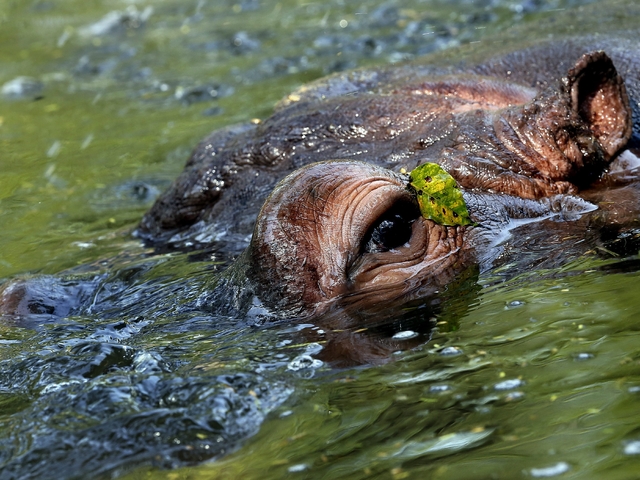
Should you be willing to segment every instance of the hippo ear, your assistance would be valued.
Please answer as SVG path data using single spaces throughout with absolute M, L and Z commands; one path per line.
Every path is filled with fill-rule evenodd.
M 607 154 L 611 157 L 626 143 L 631 134 L 631 112 L 628 98 L 623 80 L 617 72 L 611 59 L 602 51 L 596 51 L 582 56 L 564 79 L 565 85 L 571 97 L 572 108 L 583 119 Z

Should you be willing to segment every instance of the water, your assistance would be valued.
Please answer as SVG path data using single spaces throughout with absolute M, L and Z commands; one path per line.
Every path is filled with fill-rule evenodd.
M 203 259 L 176 253 L 153 257 L 128 235 L 156 195 L 177 175 L 195 142 L 217 127 L 267 116 L 276 101 L 301 84 L 333 71 L 411 59 L 432 52 L 439 62 L 449 62 L 456 46 L 468 57 L 548 35 L 638 26 L 633 3 L 608 2 L 596 15 L 561 12 L 583 2 L 370 2 L 209 2 L 203 1 L 105 2 L 97 6 L 74 0 L 63 2 L 0 0 L 0 85 L 26 75 L 24 98 L 0 98 L 0 277 L 55 274 L 75 267 L 104 284 L 101 306 L 86 314 L 48 323 L 38 316 L 26 322 L 5 321 L 0 329 L 0 478 L 122 477 L 127 478 L 280 478 L 284 476 L 348 478 L 636 478 L 640 463 L 640 386 L 638 340 L 637 260 L 586 256 L 558 270 L 536 272 L 498 284 L 488 275 L 446 299 L 430 342 L 397 355 L 386 365 L 333 369 L 313 361 L 318 334 L 313 325 L 257 329 L 219 315 L 180 312 L 179 304 L 207 285 L 208 278 L 229 263 L 225 254 Z M 406 315 L 429 322 L 432 314 L 418 309 Z

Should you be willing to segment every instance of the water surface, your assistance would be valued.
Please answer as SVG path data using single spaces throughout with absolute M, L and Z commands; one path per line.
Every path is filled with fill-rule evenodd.
M 0 0 L 0 85 L 25 75 L 32 78 L 19 98 L 0 97 L 0 278 L 57 274 L 71 270 L 104 283 L 93 312 L 51 323 L 35 317 L 23 323 L 6 320 L 0 327 L 0 478 L 124 477 L 129 478 L 344 478 L 636 478 L 640 467 L 640 407 L 638 259 L 591 254 L 561 268 L 499 282 L 501 271 L 477 279 L 433 319 L 432 312 L 413 311 L 412 318 L 438 322 L 431 341 L 396 356 L 386 365 L 334 370 L 308 360 L 321 347 L 302 341 L 298 330 L 313 331 L 313 325 L 258 328 L 218 314 L 180 313 L 179 298 L 228 264 L 229 256 L 208 254 L 206 261 L 181 252 L 154 256 L 129 235 L 155 196 L 178 174 L 195 142 L 217 127 L 268 116 L 274 103 L 299 85 L 335 71 L 411 60 L 430 53 L 442 64 L 505 49 L 544 37 L 636 26 L 640 17 L 632 2 L 609 2 L 600 7 L 577 1 L 531 2 L 410 1 L 406 2 L 196 1 L 19 2 Z M 144 303 L 160 290 L 163 301 Z

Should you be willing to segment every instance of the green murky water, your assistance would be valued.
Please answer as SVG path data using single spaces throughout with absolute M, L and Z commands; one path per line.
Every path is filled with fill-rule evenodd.
M 287 363 L 305 348 L 280 341 L 289 334 L 282 329 L 253 332 L 191 316 L 176 319 L 157 313 L 137 324 L 134 317 L 114 312 L 34 329 L 0 325 L 0 424 L 5 478 L 87 473 L 130 478 L 407 478 L 637 478 L 640 467 L 640 371 L 638 275 L 633 259 L 604 261 L 586 258 L 553 275 L 534 276 L 484 288 L 453 306 L 431 342 L 384 366 L 342 370 L 291 371 Z M 606 8 L 567 14 L 563 11 L 582 2 L 396 2 L 208 1 L 102 2 L 0 1 L 0 85 L 22 75 L 35 79 L 34 91 L 18 99 L 0 98 L 0 279 L 29 273 L 50 274 L 126 252 L 135 260 L 117 259 L 111 269 L 114 281 L 137 268 L 136 258 L 145 250 L 128 235 L 157 192 L 176 177 L 195 142 L 217 127 L 267 116 L 278 99 L 301 84 L 336 70 L 407 60 L 429 52 L 445 63 L 458 45 L 465 54 L 504 49 L 533 37 L 637 26 L 640 19 L 632 2 L 607 2 Z M 216 389 L 229 384 L 241 399 L 222 416 L 255 416 L 258 420 L 234 436 L 223 456 L 208 419 L 219 411 Z M 190 264 L 185 255 L 167 255 L 143 275 L 178 285 L 182 277 L 207 275 L 210 264 Z M 189 451 L 204 452 L 209 449 L 221 459 L 189 468 Z M 157 437 L 158 456 L 142 456 L 137 468 L 135 443 L 152 445 Z M 127 442 L 132 461 L 119 464 L 108 454 Z M 105 15 L 114 11 L 128 12 L 106 32 Z M 246 385 L 220 378 L 235 371 L 247 375 Z M 176 458 L 166 453 L 170 447 L 184 448 Z M 117 431 L 139 432 L 133 439 Z M 83 459 L 97 457 L 98 467 Z M 167 389 L 147 387 L 164 383 Z

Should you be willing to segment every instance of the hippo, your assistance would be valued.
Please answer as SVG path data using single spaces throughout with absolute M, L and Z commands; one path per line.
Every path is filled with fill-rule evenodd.
M 485 270 L 506 262 L 510 252 L 528 248 L 522 239 L 545 224 L 536 241 L 547 235 L 556 250 L 552 258 L 566 260 L 593 247 L 587 242 L 577 249 L 575 242 L 598 230 L 630 231 L 637 224 L 636 156 L 640 145 L 640 74 L 637 41 L 617 38 L 581 38 L 535 46 L 474 65 L 446 69 L 417 65 L 341 73 L 303 87 L 280 102 L 271 118 L 214 132 L 195 148 L 182 173 L 144 216 L 134 234 L 153 246 L 181 248 L 217 244 L 238 252 L 246 246 L 236 263 L 241 266 L 242 291 L 251 291 L 264 307 L 284 318 L 316 317 L 337 304 L 364 307 L 436 295 L 472 266 Z M 421 217 L 405 173 L 426 162 L 438 164 L 453 176 L 464 195 L 474 225 L 445 226 Z
M 440 308 L 455 296 L 453 285 L 475 284 L 478 275 L 504 265 L 512 276 L 538 268 L 556 266 L 595 248 L 605 239 L 620 248 L 620 254 L 636 253 L 634 242 L 617 242 L 638 227 L 637 161 L 640 147 L 640 44 L 632 34 L 629 38 L 588 37 L 541 44 L 474 64 L 445 68 L 416 64 L 341 73 L 302 87 L 281 101 L 270 118 L 215 131 L 196 146 L 182 173 L 144 216 L 133 234 L 158 251 L 206 249 L 227 253 L 236 259 L 230 268 L 194 289 L 172 290 L 170 294 L 188 297 L 178 302 L 180 310 L 206 310 L 257 323 L 313 319 L 334 333 L 319 356 L 360 364 L 387 357 L 389 353 L 424 341 L 432 325 L 413 325 L 414 330 L 426 329 L 414 342 L 390 340 L 407 322 L 379 335 L 361 337 L 343 331 L 380 325 L 401 306 Z M 55 318 L 101 309 L 98 292 L 106 290 L 104 275 L 94 275 L 83 281 L 45 278 L 18 279 L 5 284 L 0 292 L 0 311 L 6 318 L 42 314 Z M 437 163 L 456 180 L 473 221 L 468 225 L 443 225 L 422 217 L 406 174 L 424 163 Z M 169 294 L 149 285 L 150 298 L 164 303 Z
M 296 390 L 299 379 L 313 376 L 321 363 L 332 369 L 392 362 L 395 352 L 422 348 L 440 328 L 446 346 L 432 342 L 418 354 L 436 358 L 437 379 L 465 380 L 446 356 L 460 353 L 447 337 L 476 302 L 480 288 L 509 279 L 509 289 L 528 279 L 567 274 L 560 266 L 583 255 L 636 255 L 640 248 L 638 160 L 640 153 L 640 79 L 638 34 L 579 38 L 545 43 L 484 60 L 445 68 L 417 63 L 341 73 L 300 88 L 282 100 L 270 118 L 215 131 L 196 146 L 182 173 L 143 217 L 133 233 L 146 248 L 56 274 L 17 277 L 0 285 L 0 319 L 8 332 L 12 324 L 27 328 L 3 345 L 6 352 L 3 387 L 12 399 L 3 471 L 23 477 L 25 472 L 106 475 L 147 462 L 169 468 L 221 457 L 256 433 L 267 414 L 288 416 L 291 407 L 274 412 Z M 423 217 L 408 174 L 424 163 L 437 163 L 455 179 L 472 221 L 464 225 L 447 225 Z M 446 399 L 420 427 L 420 449 L 446 425 L 461 426 L 454 417 L 497 397 L 474 379 L 476 393 L 463 393 L 456 407 Z M 373 378 L 381 396 L 428 391 L 426 379 L 407 362 L 400 373 Z M 312 384 L 332 383 L 331 393 L 353 377 L 340 372 Z M 198 261 L 198 274 L 170 271 L 188 258 Z M 361 395 L 363 409 L 372 405 L 358 384 L 345 395 Z M 605 266 L 638 270 L 637 258 Z M 425 416 L 423 397 L 411 399 L 418 416 Z M 469 354 L 468 369 L 503 363 L 479 363 Z M 415 390 L 398 389 L 398 381 L 416 383 Z M 442 423 L 432 423 L 443 407 L 449 412 Z M 12 342 L 25 342 L 24 350 L 11 349 Z M 312 396 L 313 406 L 328 397 Z M 370 419 L 379 418 L 374 404 Z

